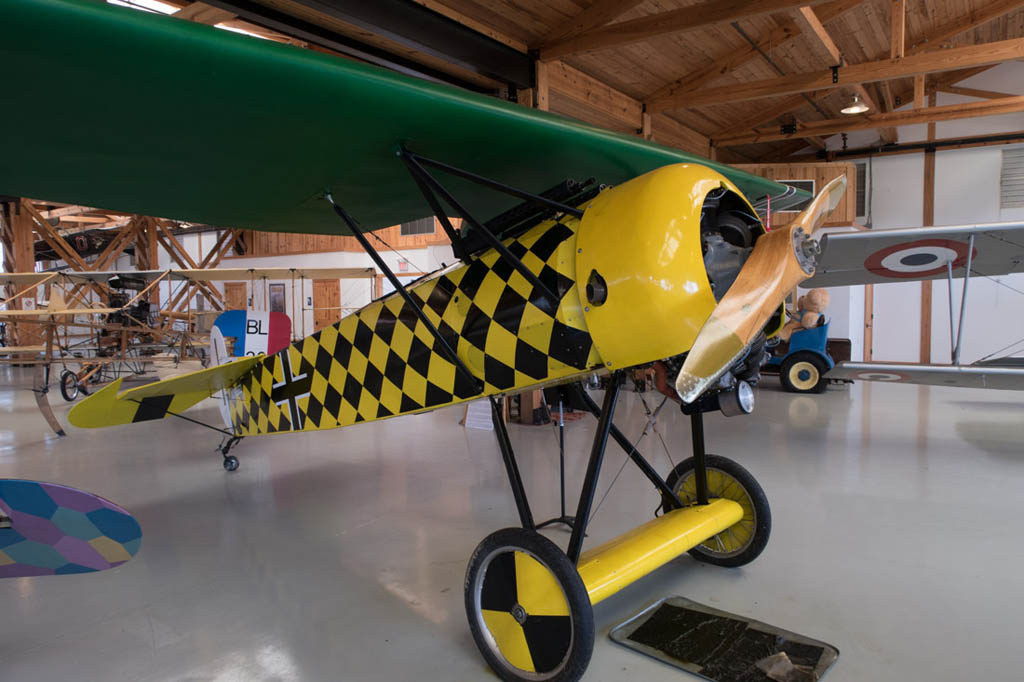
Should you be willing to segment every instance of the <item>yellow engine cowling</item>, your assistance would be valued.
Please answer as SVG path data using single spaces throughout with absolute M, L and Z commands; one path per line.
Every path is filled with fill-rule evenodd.
M 606 368 L 621 368 L 687 352 L 716 303 L 704 265 L 700 234 L 701 211 L 708 193 L 725 187 L 746 202 L 752 216 L 757 214 L 737 187 L 720 173 L 699 164 L 678 164 L 659 168 L 600 194 L 586 209 L 578 234 L 576 261 L 576 283 L 584 308 L 583 317 Z

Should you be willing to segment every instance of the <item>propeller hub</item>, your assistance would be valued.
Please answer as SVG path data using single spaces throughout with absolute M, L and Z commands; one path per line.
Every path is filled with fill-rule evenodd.
M 821 252 L 819 243 L 808 235 L 802 227 L 797 227 L 792 233 L 794 253 L 800 267 L 808 276 L 813 275 L 815 270 L 817 259 Z

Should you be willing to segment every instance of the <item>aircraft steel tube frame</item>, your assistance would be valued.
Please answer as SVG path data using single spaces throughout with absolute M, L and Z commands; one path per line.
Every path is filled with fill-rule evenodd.
M 520 518 L 523 528 L 532 530 L 536 528 L 515 456 L 502 415 L 495 398 L 491 395 L 488 399 L 491 407 L 493 424 L 496 436 Z
M 567 552 L 567 556 L 574 565 L 578 564 L 582 549 L 582 545 L 589 519 L 602 463 L 605 452 L 620 388 L 622 370 L 617 370 L 610 376 L 610 384 L 605 393 L 604 400 L 579 501 Z
M 666 482 L 654 469 L 643 455 L 638 451 L 624 434 L 612 423 L 610 431 L 611 436 L 650 481 L 659 491 L 665 499 L 673 504 L 677 509 L 684 506 L 679 498 L 671 489 Z M 600 408 L 578 383 L 577 389 L 580 396 L 594 416 L 600 417 Z
M 564 421 L 563 401 L 559 399 L 559 417 L 558 421 L 559 437 L 559 456 L 560 488 L 560 515 L 536 525 L 537 529 L 556 524 L 562 524 L 571 529 L 575 523 L 575 518 L 566 514 L 565 477 Z
M 370 244 L 354 219 L 350 217 L 344 209 L 335 203 L 328 192 L 325 197 L 336 213 L 348 226 L 353 236 L 389 281 L 396 291 L 410 307 L 438 343 L 451 362 L 455 365 L 457 371 L 475 387 L 477 395 L 483 392 L 483 383 L 476 377 L 472 373 L 426 315 L 419 304 L 415 302 L 405 287 L 383 260 L 374 247 Z
M 570 214 L 579 219 L 583 218 L 583 211 L 546 197 L 521 190 L 505 184 L 441 162 L 421 156 L 403 149 L 403 155 L 409 157 L 418 163 L 424 164 L 445 172 L 495 190 L 527 201 L 531 201 L 546 205 L 562 212 Z
M 470 257 L 466 252 L 461 238 L 450 219 L 431 189 L 428 180 L 424 177 L 425 173 L 424 169 L 403 152 L 402 159 L 418 188 L 434 212 L 450 240 L 454 254 L 460 261 L 466 264 L 470 263 Z
M 691 433 L 694 464 L 695 486 L 698 505 L 708 505 L 708 493 L 705 454 L 706 456 L 703 417 L 703 410 L 697 410 L 691 414 Z
M 549 300 L 552 312 L 556 309 L 560 300 L 556 293 L 552 291 L 517 257 L 481 222 L 465 209 L 462 205 L 437 179 L 432 176 L 420 165 L 419 160 L 429 161 L 403 150 L 402 156 L 414 177 L 419 174 L 421 180 L 428 185 L 429 189 L 436 193 L 464 219 L 470 223 L 484 238 L 487 243 L 509 264 Z M 447 216 L 439 206 L 427 196 L 428 201 L 436 211 L 441 210 L 442 221 L 447 220 Z M 458 175 L 466 172 L 440 164 L 443 169 Z M 511 188 L 499 185 L 507 193 Z

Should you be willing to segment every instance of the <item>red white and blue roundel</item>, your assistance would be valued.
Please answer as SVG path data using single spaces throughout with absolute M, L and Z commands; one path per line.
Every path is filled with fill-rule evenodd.
M 242 310 L 224 311 L 213 323 L 225 337 L 234 337 L 235 341 L 232 354 L 237 357 L 252 356 L 259 354 L 272 354 L 287 347 L 290 343 L 291 321 L 287 314 L 276 312 L 258 312 Z
M 966 264 L 969 246 L 965 243 L 947 239 L 922 239 L 891 246 L 877 251 L 866 259 L 864 265 L 867 270 L 879 276 L 898 279 L 919 279 L 946 272 L 948 263 L 952 263 L 952 269 L 961 268 Z M 972 256 L 977 256 L 977 248 Z

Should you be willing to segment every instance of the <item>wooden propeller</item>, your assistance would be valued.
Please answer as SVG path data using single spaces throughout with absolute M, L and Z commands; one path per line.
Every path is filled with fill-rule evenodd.
M 838 204 L 846 188 L 846 176 L 840 176 L 826 185 L 808 207 L 789 225 L 761 236 L 736 279 L 703 326 L 688 354 L 676 382 L 676 390 L 685 403 L 693 402 L 735 362 L 739 359 L 791 290 L 814 273 L 817 244 L 811 237 L 827 216 Z

